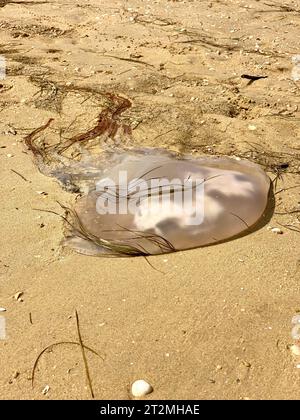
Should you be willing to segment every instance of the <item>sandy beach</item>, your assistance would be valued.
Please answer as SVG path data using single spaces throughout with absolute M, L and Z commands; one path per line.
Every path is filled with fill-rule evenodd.
M 0 263 L 0 314 L 5 330 L 0 340 L 0 399 L 91 399 L 78 339 L 75 309 L 78 313 L 83 344 L 98 353 L 86 352 L 95 399 L 132 399 L 129 386 L 137 379 L 147 380 L 154 389 L 145 399 L 300 399 L 300 357 L 292 354 L 291 320 L 300 310 L 300 75 L 297 82 L 295 56 L 300 53 L 300 1 L 257 1 L 141 0 L 0 1 L 0 54 L 7 66 L 0 80 L 0 174 L 1 178 Z M 128 98 L 133 105 L 120 117 L 132 130 L 133 146 L 160 147 L 194 156 L 211 155 L 240 156 L 263 165 L 274 184 L 276 204 L 268 222 L 251 234 L 221 244 L 148 258 L 94 258 L 78 254 L 61 245 L 64 235 L 63 220 L 52 212 L 63 214 L 58 202 L 70 207 L 74 206 L 76 194 L 63 190 L 56 180 L 41 173 L 23 140 L 27 135 L 53 117 L 57 136 L 59 124 L 69 129 L 62 134 L 72 135 L 90 127 L 102 108 L 101 91 Z M 78 343 L 56 345 L 41 355 L 32 380 L 32 372 L 39 354 L 50 345 L 62 342 Z M 265 77 L 253 81 L 241 75 Z

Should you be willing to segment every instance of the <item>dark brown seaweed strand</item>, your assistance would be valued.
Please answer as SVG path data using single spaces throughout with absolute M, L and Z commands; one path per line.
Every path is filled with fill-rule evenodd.
M 162 187 L 158 186 L 160 187 L 157 187 L 159 190 L 155 192 L 153 188 L 148 192 L 148 194 L 143 197 L 140 197 L 146 199 L 153 196 L 161 196 L 164 194 L 169 192 L 169 191 L 162 191 Z M 210 180 L 216 178 L 223 176 L 225 175 L 221 174 L 220 175 L 216 175 L 206 179 L 204 179 L 202 183 L 198 185 L 194 185 L 188 188 L 190 189 L 187 190 L 193 190 L 199 187 L 199 185 L 201 185 Z M 176 194 L 174 193 L 181 190 L 173 190 L 169 193 L 171 194 Z M 182 191 L 184 191 L 184 187 L 180 185 L 172 185 L 174 186 L 178 186 L 182 188 L 181 192 Z M 146 192 L 149 190 L 143 190 Z M 144 191 L 139 191 L 142 192 Z
M 77 310 L 75 308 L 75 315 L 77 331 L 78 339 L 80 346 L 83 360 L 84 364 L 85 371 L 87 380 L 89 387 L 92 399 L 96 398 L 95 397 L 91 379 L 89 368 L 85 352 L 85 350 L 82 338 L 80 329 L 79 318 Z
M 230 214 L 237 218 L 246 225 L 247 228 L 251 227 L 246 223 L 246 221 L 236 214 L 235 214 L 231 212 L 228 214 Z
M 87 240 L 104 249 L 110 252 L 110 254 L 105 254 L 105 256 L 117 257 L 120 256 L 138 256 L 151 255 L 147 252 L 144 252 L 137 247 L 107 240 L 102 239 L 96 236 L 87 230 L 81 221 L 78 215 L 75 210 L 69 209 L 65 206 L 61 205 L 64 210 L 69 214 L 77 225 L 77 226 L 69 222 L 67 223 L 75 230 L 75 234 L 83 239 Z
M 158 240 L 161 240 L 161 242 L 166 244 L 167 249 L 174 251 L 176 250 L 172 243 L 170 242 L 165 238 L 160 235 L 156 234 L 150 234 L 152 233 L 146 234 L 145 233 L 140 231 L 127 228 L 122 226 L 118 224 L 117 226 L 118 226 L 127 231 L 140 235 L 141 238 L 151 238 L 151 239 L 155 238 L 155 241 L 153 240 L 154 243 L 159 242 Z
M 49 350 L 50 350 L 54 347 L 58 346 L 59 345 L 76 345 L 80 346 L 80 344 L 79 342 L 67 341 L 60 341 L 62 342 L 57 342 L 50 345 L 46 347 L 41 351 L 36 359 L 32 370 L 31 381 L 32 389 L 34 385 L 35 374 L 36 368 L 37 370 L 38 363 L 42 355 Z M 104 361 L 104 358 L 97 353 L 96 351 L 85 345 L 84 344 L 84 348 L 96 355 Z
M 78 134 L 65 141 L 64 144 L 58 143 L 58 144 L 46 146 L 47 145 L 39 146 L 36 143 L 36 137 L 50 125 L 54 118 L 49 119 L 47 123 L 36 129 L 24 138 L 25 143 L 29 150 L 36 156 L 40 156 L 45 161 L 50 160 L 52 151 L 60 154 L 70 148 L 73 144 L 78 143 L 86 142 L 106 133 L 112 140 L 116 135 L 119 129 L 122 128 L 127 134 L 131 134 L 131 128 L 125 124 L 118 123 L 118 120 L 122 113 L 131 107 L 131 102 L 127 99 L 120 96 L 105 92 L 100 93 L 111 102 L 110 104 L 100 112 L 96 126 L 86 132 Z
M 50 118 L 47 123 L 39 127 L 26 136 L 24 140 L 26 145 L 31 152 L 36 156 L 41 156 L 44 160 L 45 155 L 41 147 L 38 147 L 35 143 L 35 137 L 43 131 L 48 128 L 51 123 L 55 119 L 51 118 Z
M 97 190 L 97 192 L 105 194 L 112 197 L 113 198 L 125 198 L 128 200 L 130 199 L 132 195 L 136 194 L 136 191 L 130 192 L 126 195 L 120 195 L 118 191 L 123 189 L 126 191 L 126 187 L 122 188 L 121 188 L 118 184 L 115 192 L 108 191 L 104 189 L 100 190 Z M 165 192 L 166 191 L 162 191 L 162 186 L 158 186 L 157 189 L 159 190 L 155 192 L 155 188 L 151 188 L 150 192 L 149 189 L 139 191 L 139 193 L 142 192 L 148 193 L 144 196 L 140 197 L 141 198 L 148 198 L 151 196 L 162 196 Z M 198 185 L 194 185 L 190 187 L 189 186 L 189 190 L 193 190 L 209 180 L 225 175 L 221 174 L 220 175 L 216 175 L 206 179 L 204 179 L 202 183 Z M 180 184 L 173 184 L 172 187 L 181 187 L 182 192 L 184 187 Z M 180 191 L 180 190 L 175 190 L 173 189 L 170 193 L 170 194 L 174 194 L 175 192 Z M 160 178 L 154 177 L 147 180 L 148 181 Z M 135 187 L 139 185 L 137 184 L 136 183 Z M 137 181 L 140 179 L 138 177 Z
M 100 238 L 88 231 L 88 230 L 83 224 L 75 210 L 70 209 L 63 205 L 59 203 L 61 207 L 67 212 L 66 218 L 62 216 L 64 220 L 67 220 L 69 226 L 73 229 L 73 233 L 83 239 L 88 240 L 98 246 L 108 251 L 110 253 L 105 256 L 147 256 L 152 254 L 144 250 L 142 246 L 136 246 L 125 244 L 118 242 Z M 170 252 L 175 251 L 174 246 L 166 239 L 159 235 L 151 234 L 146 234 L 142 232 L 138 231 L 132 231 L 141 235 L 141 239 L 145 239 L 156 245 L 164 252 Z M 68 214 L 72 218 L 74 222 L 72 224 L 68 219 Z M 130 231 L 130 229 L 124 228 L 124 229 Z
M 70 138 L 58 151 L 59 154 L 65 151 L 69 148 L 75 143 L 86 142 L 106 133 L 110 138 L 114 138 L 118 130 L 121 126 L 117 121 L 121 114 L 131 107 L 131 102 L 127 99 L 120 96 L 107 93 L 103 93 L 104 96 L 110 100 L 113 104 L 104 109 L 98 116 L 98 121 L 96 126 L 84 133 L 81 133 Z M 128 127 L 128 130 L 130 131 L 130 127 Z

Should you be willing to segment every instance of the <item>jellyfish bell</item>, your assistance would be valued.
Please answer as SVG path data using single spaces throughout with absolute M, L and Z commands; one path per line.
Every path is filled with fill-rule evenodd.
M 111 256 L 126 256 L 159 254 L 209 245 L 232 238 L 247 231 L 260 220 L 267 206 L 270 183 L 270 179 L 258 165 L 247 161 L 226 157 L 205 157 L 199 158 L 179 157 L 165 151 L 145 149 L 140 151 L 129 150 L 113 156 L 111 165 L 105 159 L 92 171 L 94 186 L 90 188 L 89 193 L 78 200 L 74 209 L 72 227 L 68 233 L 65 243 L 77 251 L 88 255 Z

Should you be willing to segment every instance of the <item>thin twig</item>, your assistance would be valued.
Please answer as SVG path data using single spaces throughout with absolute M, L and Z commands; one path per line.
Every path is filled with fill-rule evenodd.
M 107 54 L 103 54 L 104 57 L 107 57 L 117 59 L 123 61 L 135 63 L 145 65 L 149 67 L 154 67 L 153 65 L 143 61 L 135 59 L 120 57 L 112 55 Z
M 23 175 L 13 169 L 11 169 L 11 171 L 20 177 L 26 182 L 32 182 L 28 180 L 23 176 Z
M 85 370 L 88 383 L 91 395 L 91 396 L 94 400 L 94 393 L 90 376 L 89 369 L 85 353 L 84 346 L 81 335 L 79 324 L 79 319 L 78 314 L 76 308 L 75 310 L 76 324 L 77 328 L 78 338 L 81 349 L 83 359 L 84 363 Z

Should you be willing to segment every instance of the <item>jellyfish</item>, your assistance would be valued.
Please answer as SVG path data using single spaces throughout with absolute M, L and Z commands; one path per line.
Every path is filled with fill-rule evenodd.
M 91 165 L 85 173 L 89 183 L 89 191 L 79 199 L 70 213 L 73 218 L 64 243 L 82 254 L 101 256 L 127 256 L 160 254 L 210 245 L 233 238 L 250 230 L 262 217 L 267 207 L 270 184 L 270 179 L 259 166 L 246 160 L 239 160 L 228 157 L 214 157 L 208 156 L 196 158 L 188 156 L 178 156 L 164 150 L 144 149 L 137 150 L 131 149 L 110 155 L 99 164 Z
M 55 177 L 66 190 L 81 194 L 72 209 L 63 206 L 66 212 L 66 228 L 64 244 L 81 253 L 95 256 L 118 257 L 144 256 L 168 253 L 216 244 L 250 232 L 255 228 L 266 214 L 267 206 L 269 202 L 270 179 L 260 166 L 247 160 L 223 156 L 208 156 L 198 157 L 176 153 L 160 148 L 138 148 L 124 145 L 104 148 L 102 142 L 100 152 L 97 148 L 99 144 L 98 139 L 108 133 L 109 138 L 114 139 L 121 129 L 124 136 L 130 132 L 129 127 L 117 121 L 117 116 L 131 105 L 128 100 L 109 95 L 109 99 L 116 101 L 115 107 L 112 106 L 100 113 L 95 127 L 72 137 L 64 142 L 48 143 L 41 135 L 52 124 L 52 119 L 25 137 L 25 143 L 34 156 L 40 171 L 49 176 Z

